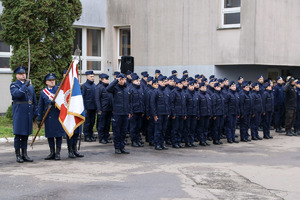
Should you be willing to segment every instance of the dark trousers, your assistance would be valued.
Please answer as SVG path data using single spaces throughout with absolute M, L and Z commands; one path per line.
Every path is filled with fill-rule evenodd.
M 187 128 L 186 126 L 187 132 L 185 139 L 185 142 L 188 143 L 193 143 L 194 141 L 195 133 L 197 122 L 196 116 L 192 115 L 193 116 L 187 116 L 186 122 Z
M 172 126 L 171 137 L 172 145 L 180 144 L 181 142 L 182 135 L 183 131 L 184 120 L 183 116 L 176 116 L 175 119 L 172 119 Z
M 199 131 L 200 141 L 202 142 L 206 142 L 207 140 L 208 131 L 210 119 L 209 118 L 211 117 L 207 116 L 200 116 L 200 118 L 198 122 L 199 124 Z
M 291 130 L 293 125 L 294 125 L 296 118 L 296 109 L 286 109 L 285 116 L 286 117 L 285 120 L 285 127 L 286 131 Z
M 108 140 L 109 136 L 109 133 L 111 121 L 112 115 L 112 111 L 104 111 L 100 114 L 97 114 L 97 128 L 99 141 L 104 140 Z
M 164 145 L 164 137 L 166 132 L 168 121 L 168 116 L 166 115 L 158 115 L 158 119 L 155 123 L 154 121 L 155 126 L 154 141 L 155 146 L 159 146 Z
M 148 142 L 154 144 L 154 129 L 155 131 L 154 123 L 154 119 L 151 115 L 150 117 L 147 124 L 148 124 L 147 134 L 148 136 Z
M 96 110 L 85 110 L 87 111 L 86 114 L 85 119 L 84 126 L 83 130 L 85 137 L 92 137 L 93 135 L 93 129 L 95 122 L 96 114 Z
M 128 124 L 128 115 L 114 115 L 112 119 L 113 137 L 114 145 L 115 149 L 122 149 L 125 147 L 125 143 L 124 143 L 126 136 Z
M 22 149 L 27 149 L 28 140 L 28 136 L 20 135 L 15 135 L 14 140 L 14 147 L 16 150 L 21 148 Z
M 214 141 L 216 141 L 220 140 L 220 136 L 224 121 L 223 119 L 224 119 L 223 115 L 219 115 L 215 117 L 217 118 L 213 120 L 213 124 L 212 135 Z
M 224 125 L 226 136 L 228 141 L 235 141 L 235 134 L 237 119 L 237 115 L 235 114 L 229 114 L 225 120 L 225 125 Z
M 246 114 L 241 118 L 240 119 L 240 136 L 241 140 L 243 140 L 248 139 L 249 135 L 248 132 L 250 125 L 250 119 L 251 115 L 250 114 Z
M 275 128 L 279 128 L 284 124 L 285 110 L 284 105 L 279 105 L 281 106 L 276 106 L 274 109 L 274 126 Z
M 259 137 L 258 131 L 261 120 L 262 122 L 262 127 L 263 125 L 263 121 L 262 121 L 261 117 L 261 113 L 259 111 L 258 113 L 254 113 L 255 115 L 253 118 L 252 115 L 250 120 L 251 132 L 251 137 Z
M 129 121 L 130 125 L 130 133 L 131 141 L 134 142 L 139 142 L 141 141 L 141 137 L 140 133 L 142 124 L 142 113 L 134 113 L 132 117 L 131 117 Z
M 296 113 L 296 119 L 294 125 L 294 129 L 295 129 L 299 130 L 300 128 L 300 110 L 297 110 Z
M 59 147 L 61 147 L 62 143 L 62 137 L 54 137 L 56 138 L 52 137 L 50 138 L 48 138 L 48 143 L 50 148 L 52 148 L 56 146 L 56 148 Z M 55 142 L 56 140 L 56 144 L 55 146 Z
M 272 112 L 266 112 L 265 115 L 262 116 L 262 120 L 263 132 L 264 137 L 269 137 L 270 135 L 270 128 L 272 117 Z
M 171 137 L 172 127 L 172 118 L 170 118 L 172 117 L 168 118 L 168 123 L 166 132 L 165 137 L 165 141 L 171 141 Z
M 67 144 L 68 146 L 72 146 L 75 145 L 76 147 L 78 139 L 80 131 L 81 131 L 81 126 L 80 126 L 76 129 L 75 130 L 73 135 L 70 139 L 67 135 L 66 139 L 67 137 Z

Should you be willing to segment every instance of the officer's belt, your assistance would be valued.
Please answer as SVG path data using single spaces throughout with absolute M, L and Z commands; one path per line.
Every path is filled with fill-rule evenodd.
M 32 101 L 13 101 L 13 104 L 32 104 Z

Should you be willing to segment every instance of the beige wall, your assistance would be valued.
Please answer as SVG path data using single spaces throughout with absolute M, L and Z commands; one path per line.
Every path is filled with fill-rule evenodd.
M 219 29 L 220 25 L 220 0 L 119 0 L 109 0 L 107 3 L 107 18 L 105 33 L 105 48 L 107 60 L 112 61 L 112 66 L 117 67 L 117 32 L 115 27 L 126 25 L 131 25 L 132 41 L 132 54 L 135 58 L 135 66 L 182 66 L 203 65 L 252 64 L 289 65 L 300 66 L 300 19 L 300 1 L 290 0 L 243 0 L 241 10 L 241 29 Z

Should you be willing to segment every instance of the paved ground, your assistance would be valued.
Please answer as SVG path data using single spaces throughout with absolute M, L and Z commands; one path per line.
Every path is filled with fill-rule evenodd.
M 172 199 L 239 199 L 300 199 L 300 137 L 289 137 L 273 133 L 275 139 L 247 143 L 231 144 L 226 143 L 221 146 L 217 146 L 177 149 L 170 149 L 166 151 L 156 151 L 151 147 L 138 148 L 126 147 L 131 151 L 131 155 L 115 155 L 112 144 L 104 145 L 97 143 L 82 143 L 82 152 L 86 157 L 79 159 L 68 159 L 65 141 L 63 147 L 61 161 L 46 161 L 42 159 L 49 153 L 46 141 L 40 141 L 35 144 L 33 150 L 29 148 L 29 154 L 35 161 L 31 163 L 20 164 L 15 162 L 13 143 L 5 143 L 0 145 L 0 199 L 108 199 L 112 200 L 116 199 L 151 200 L 160 199 L 165 200 Z

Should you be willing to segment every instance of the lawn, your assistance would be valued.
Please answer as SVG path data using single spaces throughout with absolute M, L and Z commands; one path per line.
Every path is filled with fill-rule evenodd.
M 6 137 L 4 138 L 10 137 L 14 137 L 13 133 L 13 129 L 12 120 L 9 119 L 4 116 L 0 116 L 0 138 Z M 38 128 L 36 122 L 34 122 L 33 127 L 33 132 L 32 137 L 35 134 Z M 44 128 L 41 128 L 43 129 L 39 132 L 39 136 L 43 136 L 45 135 Z

